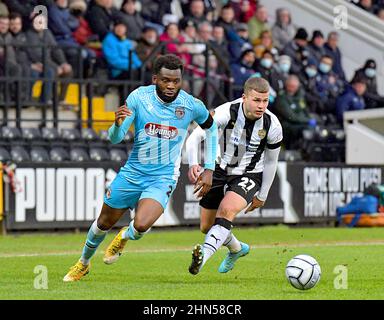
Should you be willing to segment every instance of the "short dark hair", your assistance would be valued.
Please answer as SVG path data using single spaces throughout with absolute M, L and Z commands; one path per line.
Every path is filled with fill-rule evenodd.
M 22 15 L 18 12 L 13 12 L 9 15 L 9 19 L 12 20 L 14 20 L 18 18 L 22 19 Z
M 175 70 L 180 69 L 182 74 L 183 73 L 184 67 L 183 63 L 180 58 L 175 55 L 171 54 L 165 54 L 167 55 L 162 55 L 157 58 L 154 63 L 153 69 L 153 73 L 155 74 L 159 74 L 161 69 L 164 68 L 171 70 Z

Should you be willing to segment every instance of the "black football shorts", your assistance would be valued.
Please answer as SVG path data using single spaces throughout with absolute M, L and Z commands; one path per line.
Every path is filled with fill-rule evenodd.
M 200 201 L 199 205 L 206 209 L 218 209 L 219 206 L 227 191 L 232 191 L 243 197 L 247 202 L 247 204 L 251 203 L 253 198 L 258 190 L 260 189 L 262 181 L 262 172 L 258 173 L 246 173 L 242 175 L 227 175 L 226 171 L 222 169 L 217 165 L 213 175 L 213 179 L 212 186 L 210 190 Z

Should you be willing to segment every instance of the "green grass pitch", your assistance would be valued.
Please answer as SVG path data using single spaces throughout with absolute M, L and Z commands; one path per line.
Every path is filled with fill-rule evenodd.
M 128 243 L 125 252 L 116 264 L 108 266 L 102 262 L 102 253 L 116 232 L 110 233 L 93 259 L 90 273 L 78 283 L 63 283 L 62 279 L 69 267 L 75 263 L 79 257 L 86 234 L 36 234 L 0 236 L 0 299 L 199 299 L 383 299 L 384 265 L 384 229 L 308 228 L 290 228 L 286 226 L 272 226 L 255 228 L 241 227 L 235 228 L 234 232 L 239 238 L 252 246 L 249 255 L 239 260 L 234 270 L 226 274 L 218 273 L 217 268 L 224 257 L 227 249 L 220 249 L 209 261 L 199 275 L 193 276 L 187 272 L 194 243 L 203 242 L 204 236 L 195 228 L 188 230 L 167 230 L 155 229 L 141 240 Z M 286 262 L 297 254 L 308 254 L 316 258 L 322 268 L 322 278 L 316 287 L 307 291 L 300 291 L 292 287 L 287 281 L 284 274 Z M 337 275 L 333 272 L 337 265 L 345 265 L 348 270 L 348 289 L 334 289 L 334 280 Z M 46 266 L 48 273 L 48 289 L 34 289 L 35 276 L 34 270 L 37 265 Z

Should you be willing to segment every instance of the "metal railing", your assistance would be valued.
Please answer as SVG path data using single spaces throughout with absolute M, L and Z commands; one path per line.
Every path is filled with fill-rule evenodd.
M 42 77 L 20 76 L 10 76 L 8 66 L 6 62 L 8 53 L 7 46 L 3 46 L 4 50 L 4 75 L 0 77 L 0 91 L 3 95 L 3 101 L 0 97 L 0 110 L 2 114 L 0 127 L 15 122 L 15 126 L 20 128 L 22 122 L 40 122 L 39 127 L 44 127 L 50 124 L 54 127 L 58 127 L 59 123 L 70 122 L 79 128 L 85 125 L 90 128 L 94 125 L 93 112 L 93 98 L 101 95 L 95 95 L 95 88 L 99 86 L 104 87 L 120 87 L 125 96 L 136 87 L 150 83 L 145 83 L 145 74 L 150 72 L 150 65 L 157 55 L 168 53 L 167 46 L 170 42 L 161 42 L 142 63 L 140 69 L 135 74 L 132 65 L 132 51 L 129 52 L 128 79 L 118 80 L 107 78 L 83 78 L 81 71 L 78 77 L 64 78 L 55 77 L 51 78 L 47 77 L 48 56 L 50 51 L 57 48 L 50 46 L 39 46 L 43 52 L 43 68 Z M 189 91 L 202 100 L 209 109 L 219 104 L 213 104 L 215 99 L 221 103 L 225 102 L 233 98 L 233 81 L 229 65 L 210 43 L 200 42 L 193 43 L 185 42 L 184 45 L 205 45 L 205 50 L 198 54 L 204 56 L 204 65 L 188 64 L 185 69 L 184 81 L 189 83 Z M 66 84 L 73 84 L 78 85 L 78 104 L 76 108 L 77 115 L 76 119 L 60 119 L 60 105 L 58 89 Z M 32 101 L 32 85 L 39 80 L 43 85 L 51 85 L 50 94 L 52 101 Z M 32 119 L 23 117 L 23 108 L 33 106 L 39 109 L 41 117 Z M 212 72 L 209 64 L 210 56 L 214 56 L 222 72 L 219 74 Z M 83 60 L 81 56 L 82 47 L 75 47 L 78 51 L 77 67 L 79 71 L 83 69 Z M 83 109 L 82 102 L 84 97 L 88 98 L 87 111 L 88 115 L 86 120 L 82 120 Z M 10 119 L 9 112 L 12 107 L 15 111 L 15 119 Z M 196 87 L 199 82 L 202 90 L 196 94 Z M 47 114 L 50 109 L 52 113 L 52 118 L 48 119 Z M 19 50 L 26 45 L 13 46 Z M 22 92 L 28 88 L 29 92 Z M 44 94 L 42 86 L 41 94 Z M 102 123 L 103 120 L 96 120 Z

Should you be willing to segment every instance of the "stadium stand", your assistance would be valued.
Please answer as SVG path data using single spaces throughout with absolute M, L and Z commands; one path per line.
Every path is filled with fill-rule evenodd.
M 344 61 L 347 48 L 342 41 L 343 34 L 334 30 L 310 30 L 294 19 L 290 7 L 278 7 L 275 14 L 272 3 L 254 0 L 243 1 L 173 1 L 172 7 L 169 1 L 125 0 L 44 0 L 10 1 L 2 0 L 0 6 L 0 106 L 2 117 L 0 141 L 0 161 L 32 162 L 59 161 L 124 161 L 132 144 L 112 146 L 108 144 L 106 130 L 115 116 L 113 107 L 122 102 L 130 91 L 140 85 L 151 83 L 151 63 L 158 54 L 169 52 L 176 54 L 183 59 L 186 67 L 184 89 L 200 97 L 210 109 L 237 97 L 245 80 L 250 76 L 263 76 L 269 80 L 274 91 L 271 95 L 270 108 L 282 120 L 289 110 L 289 121 L 282 121 L 286 138 L 285 149 L 280 159 L 318 161 L 344 161 L 345 137 L 342 120 L 337 121 L 337 105 L 347 103 L 349 110 L 384 107 L 380 66 L 383 62 L 364 56 L 365 63 L 352 70 L 349 63 L 346 71 Z M 384 2 L 380 0 L 345 0 L 356 5 L 356 10 L 364 10 L 384 19 Z M 298 90 L 289 91 L 284 83 L 292 75 L 297 76 L 300 82 Z M 305 123 L 293 136 L 288 133 L 296 123 L 304 121 L 299 111 L 305 107 Z M 37 4 L 48 7 L 48 18 L 43 15 L 30 15 Z M 356 82 L 356 76 L 362 84 L 362 91 L 357 93 L 352 84 Z M 347 101 L 350 93 L 362 102 L 358 105 Z M 117 51 L 112 48 L 124 48 L 122 55 L 113 56 Z M 125 140 L 132 143 L 133 137 L 131 131 Z M 36 33 L 44 35 L 41 42 L 37 42 Z

